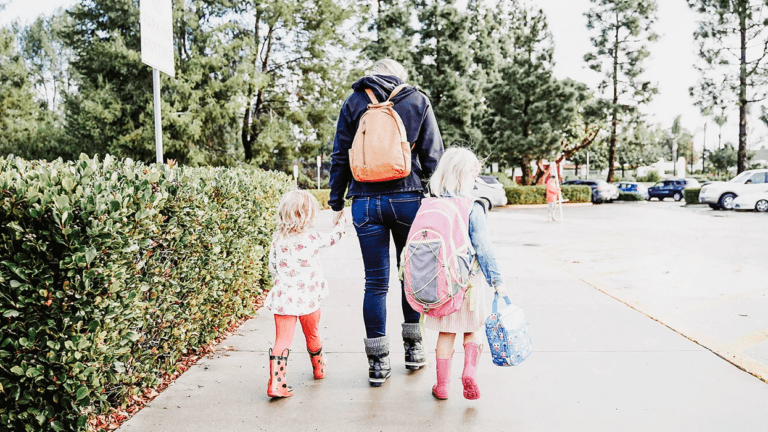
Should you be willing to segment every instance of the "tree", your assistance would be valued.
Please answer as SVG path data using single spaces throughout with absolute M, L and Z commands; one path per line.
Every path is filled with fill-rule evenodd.
M 373 36 L 367 43 L 363 49 L 363 53 L 371 62 L 387 58 L 393 59 L 399 62 L 408 70 L 410 83 L 418 84 L 418 76 L 416 72 L 413 41 L 416 32 L 411 23 L 414 4 L 412 0 L 376 0 L 376 17 L 368 24 L 368 30 Z
M 698 86 L 690 89 L 691 94 L 701 108 L 723 107 L 736 105 L 739 109 L 739 131 L 737 171 L 740 173 L 748 168 L 748 108 L 750 104 L 765 99 L 768 94 L 765 86 L 768 82 L 768 70 L 766 66 L 768 54 L 768 34 L 764 17 L 768 14 L 768 6 L 765 1 L 745 0 L 687 0 L 690 7 L 703 16 L 694 35 L 699 44 L 700 63 L 696 66 L 702 76 Z
M 710 162 L 718 174 L 721 174 L 725 172 L 730 168 L 734 166 L 738 163 L 738 153 L 731 143 L 726 143 L 723 147 L 709 153 L 708 158 Z
M 415 67 L 420 79 L 420 84 L 430 98 L 444 141 L 447 145 L 470 144 L 480 137 L 472 118 L 472 114 L 479 101 L 479 95 L 473 93 L 470 72 L 473 66 L 473 54 L 471 50 L 470 18 L 468 14 L 457 7 L 455 0 L 420 0 L 415 3 L 420 26 L 418 30 L 419 43 L 415 53 Z
M 347 90 L 347 77 L 344 73 L 343 55 L 350 46 L 350 35 L 344 28 L 356 9 L 345 3 L 316 0 L 307 3 L 294 0 L 285 0 L 263 3 L 242 0 L 239 12 L 249 18 L 237 31 L 241 35 L 247 87 L 241 133 L 241 139 L 246 159 L 266 168 L 274 168 L 276 160 L 286 161 L 295 150 L 307 154 L 314 153 L 320 145 L 332 138 L 334 120 Z
M 49 112 L 58 112 L 62 95 L 70 93 L 73 89 L 73 81 L 69 70 L 69 65 L 72 55 L 71 51 L 61 38 L 61 32 L 66 27 L 68 16 L 59 8 L 50 16 L 40 16 L 30 25 L 18 31 L 20 38 L 21 52 L 29 71 L 30 76 L 35 86 L 39 99 Z
M 596 50 L 583 58 L 593 70 L 604 74 L 604 79 L 600 86 L 601 91 L 612 89 L 611 125 L 610 140 L 608 146 L 608 182 L 613 182 L 614 176 L 619 123 L 623 116 L 637 110 L 639 106 L 648 103 L 657 90 L 649 81 L 642 80 L 641 76 L 644 71 L 643 62 L 650 54 L 646 45 L 658 39 L 653 27 L 657 20 L 657 6 L 655 0 L 589 0 L 595 5 L 586 13 L 588 29 L 596 31 L 596 35 L 590 38 Z
M 728 117 L 725 112 L 725 108 L 721 108 L 721 112 L 719 115 L 715 115 L 713 119 L 717 125 L 719 129 L 718 134 L 718 150 L 722 145 L 722 130 L 723 126 L 727 123 Z
M 484 137 L 499 159 L 506 161 L 508 165 L 521 166 L 523 184 L 529 184 L 533 179 L 531 164 L 545 158 L 553 160 L 559 155 L 565 131 L 579 114 L 578 93 L 581 88 L 568 81 L 559 81 L 552 76 L 553 41 L 546 22 L 546 17 L 541 10 L 517 9 L 510 31 L 515 49 L 511 54 L 511 58 L 505 61 L 500 69 L 499 78 L 488 86 L 485 93 L 488 110 L 483 126 Z
M 556 161 L 558 164 L 566 160 L 570 160 L 587 148 L 595 141 L 605 126 L 604 122 L 607 117 L 606 111 L 609 107 L 605 100 L 595 99 L 593 93 L 582 83 L 567 79 L 563 83 L 567 86 L 572 88 L 575 93 L 574 100 L 577 112 L 570 124 L 564 130 L 564 137 L 561 142 L 560 154 Z
M 0 155 L 12 153 L 24 157 L 35 156 L 39 154 L 38 130 L 41 114 L 40 105 L 35 102 L 34 86 L 20 52 L 13 31 L 8 28 L 0 28 L 0 132 Z

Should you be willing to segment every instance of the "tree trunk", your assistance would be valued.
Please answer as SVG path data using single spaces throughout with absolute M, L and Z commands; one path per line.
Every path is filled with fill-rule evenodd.
M 618 57 L 619 47 L 619 30 L 618 13 L 616 19 L 617 20 L 616 25 L 615 40 L 613 54 L 613 95 L 612 118 L 611 135 L 610 139 L 608 163 L 609 167 L 607 182 L 612 183 L 614 180 L 616 153 L 618 114 L 618 67 L 619 61 Z
M 521 184 L 524 186 L 530 185 L 530 181 L 532 177 L 531 167 L 530 162 L 530 158 L 526 156 L 522 159 L 521 166 L 522 176 L 521 180 Z
M 740 23 L 741 48 L 740 67 L 739 104 L 739 141 L 737 161 L 737 172 L 740 173 L 746 170 L 748 165 L 747 154 L 747 62 L 746 58 L 747 44 L 746 38 L 747 30 L 746 22 L 747 14 L 746 6 L 742 5 L 739 11 Z
M 246 161 L 250 161 L 253 157 L 251 131 L 251 103 L 253 96 L 253 90 L 252 86 L 249 86 L 248 96 L 246 102 L 241 134 L 241 139 L 244 150 L 244 156 Z

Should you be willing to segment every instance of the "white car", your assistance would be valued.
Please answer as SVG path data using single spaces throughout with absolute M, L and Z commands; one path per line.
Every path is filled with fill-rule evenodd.
M 733 210 L 743 210 L 747 211 L 751 210 L 755 210 L 759 212 L 768 212 L 768 189 L 764 192 L 738 196 L 733 202 Z
M 482 199 L 488 204 L 490 208 L 498 206 L 505 206 L 508 202 L 505 189 L 495 176 L 488 175 L 479 175 L 476 180 L 472 194 L 474 197 Z
M 733 209 L 734 200 L 739 196 L 763 192 L 768 188 L 768 169 L 761 169 L 759 170 L 751 170 L 743 172 L 727 182 L 715 182 L 707 184 L 701 188 L 699 196 L 699 202 L 708 204 L 712 209 L 724 209 L 729 210 Z

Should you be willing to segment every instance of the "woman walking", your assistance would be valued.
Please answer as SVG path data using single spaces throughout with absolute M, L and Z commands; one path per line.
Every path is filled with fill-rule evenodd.
M 353 92 L 342 106 L 338 122 L 332 157 L 329 206 L 335 211 L 334 224 L 342 214 L 346 199 L 352 199 L 352 217 L 362 252 L 365 269 L 365 288 L 363 315 L 366 331 L 364 342 L 369 365 L 369 381 L 372 386 L 380 386 L 391 375 L 389 338 L 386 332 L 386 296 L 389 288 L 390 260 L 390 235 L 394 241 L 398 264 L 410 227 L 420 206 L 426 180 L 431 176 L 443 152 L 443 142 L 428 98 L 415 87 L 404 85 L 408 76 L 403 66 L 393 60 L 386 59 L 377 62 L 367 74 L 352 86 Z M 411 151 L 411 171 L 406 177 L 395 180 L 376 182 L 356 181 L 352 174 L 349 154 L 362 117 L 369 107 L 377 105 L 377 101 L 390 102 L 402 121 Z M 419 324 L 420 315 L 412 309 L 406 300 L 401 286 L 401 302 L 404 319 L 402 330 L 406 368 L 418 369 L 426 364 Z

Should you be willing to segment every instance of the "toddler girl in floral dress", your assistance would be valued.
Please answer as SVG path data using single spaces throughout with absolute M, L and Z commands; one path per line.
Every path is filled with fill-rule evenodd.
M 330 234 L 317 232 L 313 229 L 319 209 L 318 201 L 306 191 L 294 190 L 283 196 L 278 209 L 278 224 L 269 255 L 269 265 L 274 285 L 266 298 L 264 306 L 274 314 L 276 333 L 274 348 L 270 350 L 270 376 L 267 393 L 271 397 L 291 397 L 293 390 L 287 383 L 287 361 L 294 335 L 297 318 L 301 323 L 316 380 L 323 378 L 326 361 L 322 354 L 322 344 L 318 331 L 320 316 L 320 302 L 328 293 L 328 288 L 319 259 L 319 249 L 333 245 L 341 239 L 344 233 L 345 217 L 336 225 Z

